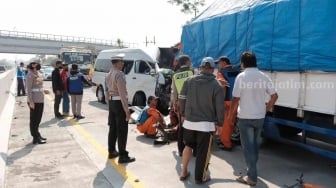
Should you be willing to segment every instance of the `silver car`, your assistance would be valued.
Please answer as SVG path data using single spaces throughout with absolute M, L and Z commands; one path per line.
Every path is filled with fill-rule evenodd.
M 52 78 L 52 71 L 55 69 L 52 67 L 49 67 L 45 68 L 41 71 L 43 75 L 44 80 L 51 80 Z

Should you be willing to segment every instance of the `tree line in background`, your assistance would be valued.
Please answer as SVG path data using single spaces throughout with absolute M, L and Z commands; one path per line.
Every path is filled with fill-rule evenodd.
M 168 0 L 167 2 L 173 5 L 179 6 L 183 7 L 181 8 L 181 12 L 182 12 L 186 14 L 194 14 L 194 18 L 199 12 L 199 8 L 205 5 L 205 0 Z

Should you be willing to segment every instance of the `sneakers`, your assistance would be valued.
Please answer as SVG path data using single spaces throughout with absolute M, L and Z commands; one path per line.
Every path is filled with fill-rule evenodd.
M 118 163 L 128 163 L 133 162 L 136 160 L 134 159 L 136 158 L 127 156 L 125 157 L 119 157 Z
M 73 119 L 84 119 L 85 117 L 81 115 L 75 115 L 74 114 Z
M 84 119 L 85 117 L 81 115 L 79 115 L 78 114 L 77 119 Z

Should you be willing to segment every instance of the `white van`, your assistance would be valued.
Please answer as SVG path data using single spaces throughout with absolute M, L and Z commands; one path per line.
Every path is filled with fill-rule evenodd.
M 106 88 L 105 79 L 106 75 L 110 70 L 112 65 L 111 61 L 111 57 L 121 53 L 125 54 L 124 59 L 125 64 L 123 70 L 125 74 L 126 80 L 126 85 L 128 93 L 128 103 L 133 106 L 146 106 L 146 99 L 151 95 L 155 95 L 155 90 L 157 82 L 157 78 L 158 66 L 156 62 L 146 53 L 143 50 L 134 48 L 127 48 L 123 49 L 116 49 L 104 50 L 99 53 L 97 57 L 95 62 L 93 75 L 92 80 L 95 83 L 99 84 L 99 86 L 93 88 L 96 93 L 97 98 L 100 103 L 105 103 Z

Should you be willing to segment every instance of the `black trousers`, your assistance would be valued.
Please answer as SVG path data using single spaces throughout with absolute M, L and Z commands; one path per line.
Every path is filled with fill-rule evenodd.
M 35 138 L 39 138 L 40 136 L 39 129 L 39 125 L 41 121 L 44 107 L 44 103 L 35 103 L 35 108 L 33 109 L 30 108 L 30 132 L 32 137 Z M 28 105 L 29 107 L 29 104 Z
M 183 134 L 184 140 L 186 145 L 190 147 L 195 147 L 197 151 L 196 153 L 195 168 L 195 180 L 201 181 L 205 181 L 207 177 L 207 172 L 211 153 L 211 149 L 213 138 L 213 133 L 211 132 L 205 132 L 186 129 L 184 129 Z
M 17 78 L 17 84 L 18 82 L 17 89 L 17 95 L 19 96 L 23 95 L 27 95 L 25 94 L 25 90 L 24 79 L 22 78 Z
M 54 107 L 54 115 L 57 116 L 61 115 L 61 113 L 59 111 L 59 106 L 61 102 L 62 97 L 62 93 L 59 95 L 58 96 L 55 92 Z
M 127 139 L 128 133 L 128 122 L 124 119 L 126 119 L 126 115 L 121 102 L 120 100 L 110 100 L 109 103 L 109 109 L 108 122 L 109 126 L 108 143 L 108 149 L 109 153 L 116 151 L 116 143 L 118 140 L 118 146 L 119 156 L 122 157 L 126 157 L 128 156 L 128 152 L 126 150 Z

